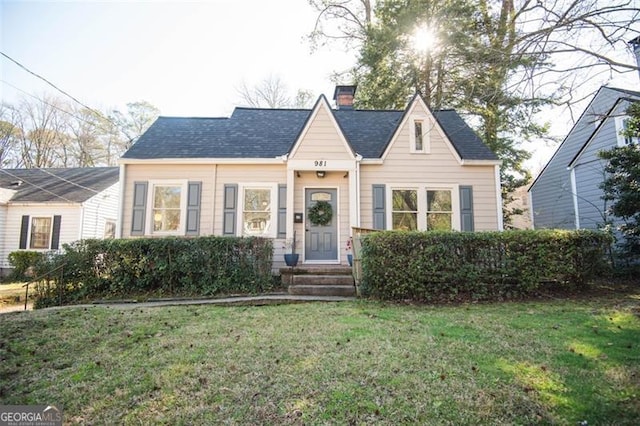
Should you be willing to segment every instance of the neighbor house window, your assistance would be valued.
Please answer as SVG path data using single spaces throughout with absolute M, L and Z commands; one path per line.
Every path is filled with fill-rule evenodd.
M 460 229 L 460 208 L 459 189 L 458 185 L 441 185 L 415 184 L 408 188 L 399 187 L 393 188 L 393 184 L 387 196 L 387 202 L 391 207 L 387 217 L 387 223 L 391 223 L 391 229 L 398 230 L 447 231 Z
M 112 220 L 107 220 L 105 223 L 104 238 L 107 239 L 111 239 L 115 238 L 116 224 L 116 222 Z
M 184 189 L 183 185 L 177 184 L 154 184 L 152 191 L 152 210 L 151 214 L 154 233 L 177 233 L 181 228 L 183 208 L 183 195 Z
M 409 189 L 394 189 L 392 192 L 392 229 L 399 230 L 418 230 L 418 225 L 417 221 L 418 215 L 418 195 L 417 190 Z
M 453 214 L 452 207 L 452 198 L 450 190 L 427 190 L 427 210 L 426 214 L 427 226 L 427 230 L 452 230 L 452 218 Z
M 274 189 L 271 187 L 251 187 L 247 186 L 243 187 L 242 222 L 242 235 L 251 236 L 270 236 L 273 232 L 273 228 L 272 202 L 274 199 L 273 193 Z
M 52 221 L 51 217 L 33 217 L 31 224 L 30 239 L 30 243 L 29 247 L 32 249 L 49 249 L 50 245 L 51 237 L 51 229 Z
M 627 129 L 629 124 L 629 120 L 630 120 L 628 116 L 623 116 L 621 117 L 616 117 L 615 120 L 616 132 L 617 138 L 617 142 L 620 147 L 632 144 L 639 144 L 639 137 L 633 137 L 633 138 L 620 134 Z

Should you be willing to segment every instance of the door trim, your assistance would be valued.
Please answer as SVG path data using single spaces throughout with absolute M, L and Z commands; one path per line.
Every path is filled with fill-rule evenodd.
M 303 232 L 302 247 L 303 251 L 302 262 L 306 264 L 340 264 L 341 251 L 340 250 L 341 233 L 340 226 L 340 186 L 320 185 L 311 185 L 309 186 L 303 186 L 302 197 L 302 203 L 305 217 L 304 220 L 306 222 L 302 225 L 306 226 L 307 216 L 307 211 L 306 198 L 307 190 L 317 190 L 319 189 L 336 190 L 336 211 L 335 215 L 336 221 L 336 233 L 337 255 L 337 259 L 321 260 L 306 260 L 306 242 L 307 232 Z

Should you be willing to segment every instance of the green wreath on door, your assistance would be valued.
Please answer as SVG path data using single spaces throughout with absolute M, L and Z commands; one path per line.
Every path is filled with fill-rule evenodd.
M 319 226 L 323 226 L 327 225 L 331 222 L 333 215 L 333 211 L 332 207 L 330 203 L 326 201 L 318 201 L 308 209 L 308 215 L 310 222 L 314 225 Z

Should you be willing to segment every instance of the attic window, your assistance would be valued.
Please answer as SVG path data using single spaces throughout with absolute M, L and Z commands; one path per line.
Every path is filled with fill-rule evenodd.
M 410 129 L 410 153 L 429 153 L 429 135 L 428 122 L 426 117 L 417 117 L 411 120 L 412 126 Z
M 422 121 L 415 121 L 414 123 L 415 141 L 415 151 L 423 151 L 423 125 Z

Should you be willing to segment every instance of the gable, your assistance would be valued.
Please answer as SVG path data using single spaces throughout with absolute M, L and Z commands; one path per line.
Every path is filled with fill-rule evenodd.
M 574 162 L 579 153 L 584 149 L 585 145 L 594 135 L 600 124 L 600 118 L 607 116 L 620 97 L 629 96 L 633 96 L 640 97 L 640 93 L 622 89 L 617 89 L 604 86 L 599 89 L 547 163 L 535 179 L 529 188 L 529 192 L 534 192 L 536 186 L 541 185 L 540 181 L 545 181 L 547 177 L 555 181 L 560 180 L 567 180 L 563 177 L 568 173 L 566 169 L 569 164 Z
M 311 113 L 304 127 L 290 153 L 289 159 L 294 160 L 341 159 L 354 159 L 355 155 L 352 148 L 335 118 L 324 96 L 321 96 Z
M 397 129 L 383 153 L 382 158 L 384 160 L 391 156 L 404 156 L 412 151 L 412 146 L 414 127 L 416 121 L 420 121 L 425 137 L 425 153 L 415 154 L 421 156 L 426 155 L 430 156 L 432 149 L 437 152 L 453 159 L 460 164 L 462 160 L 443 131 L 436 119 L 424 102 L 419 96 L 415 96 L 409 105 Z

